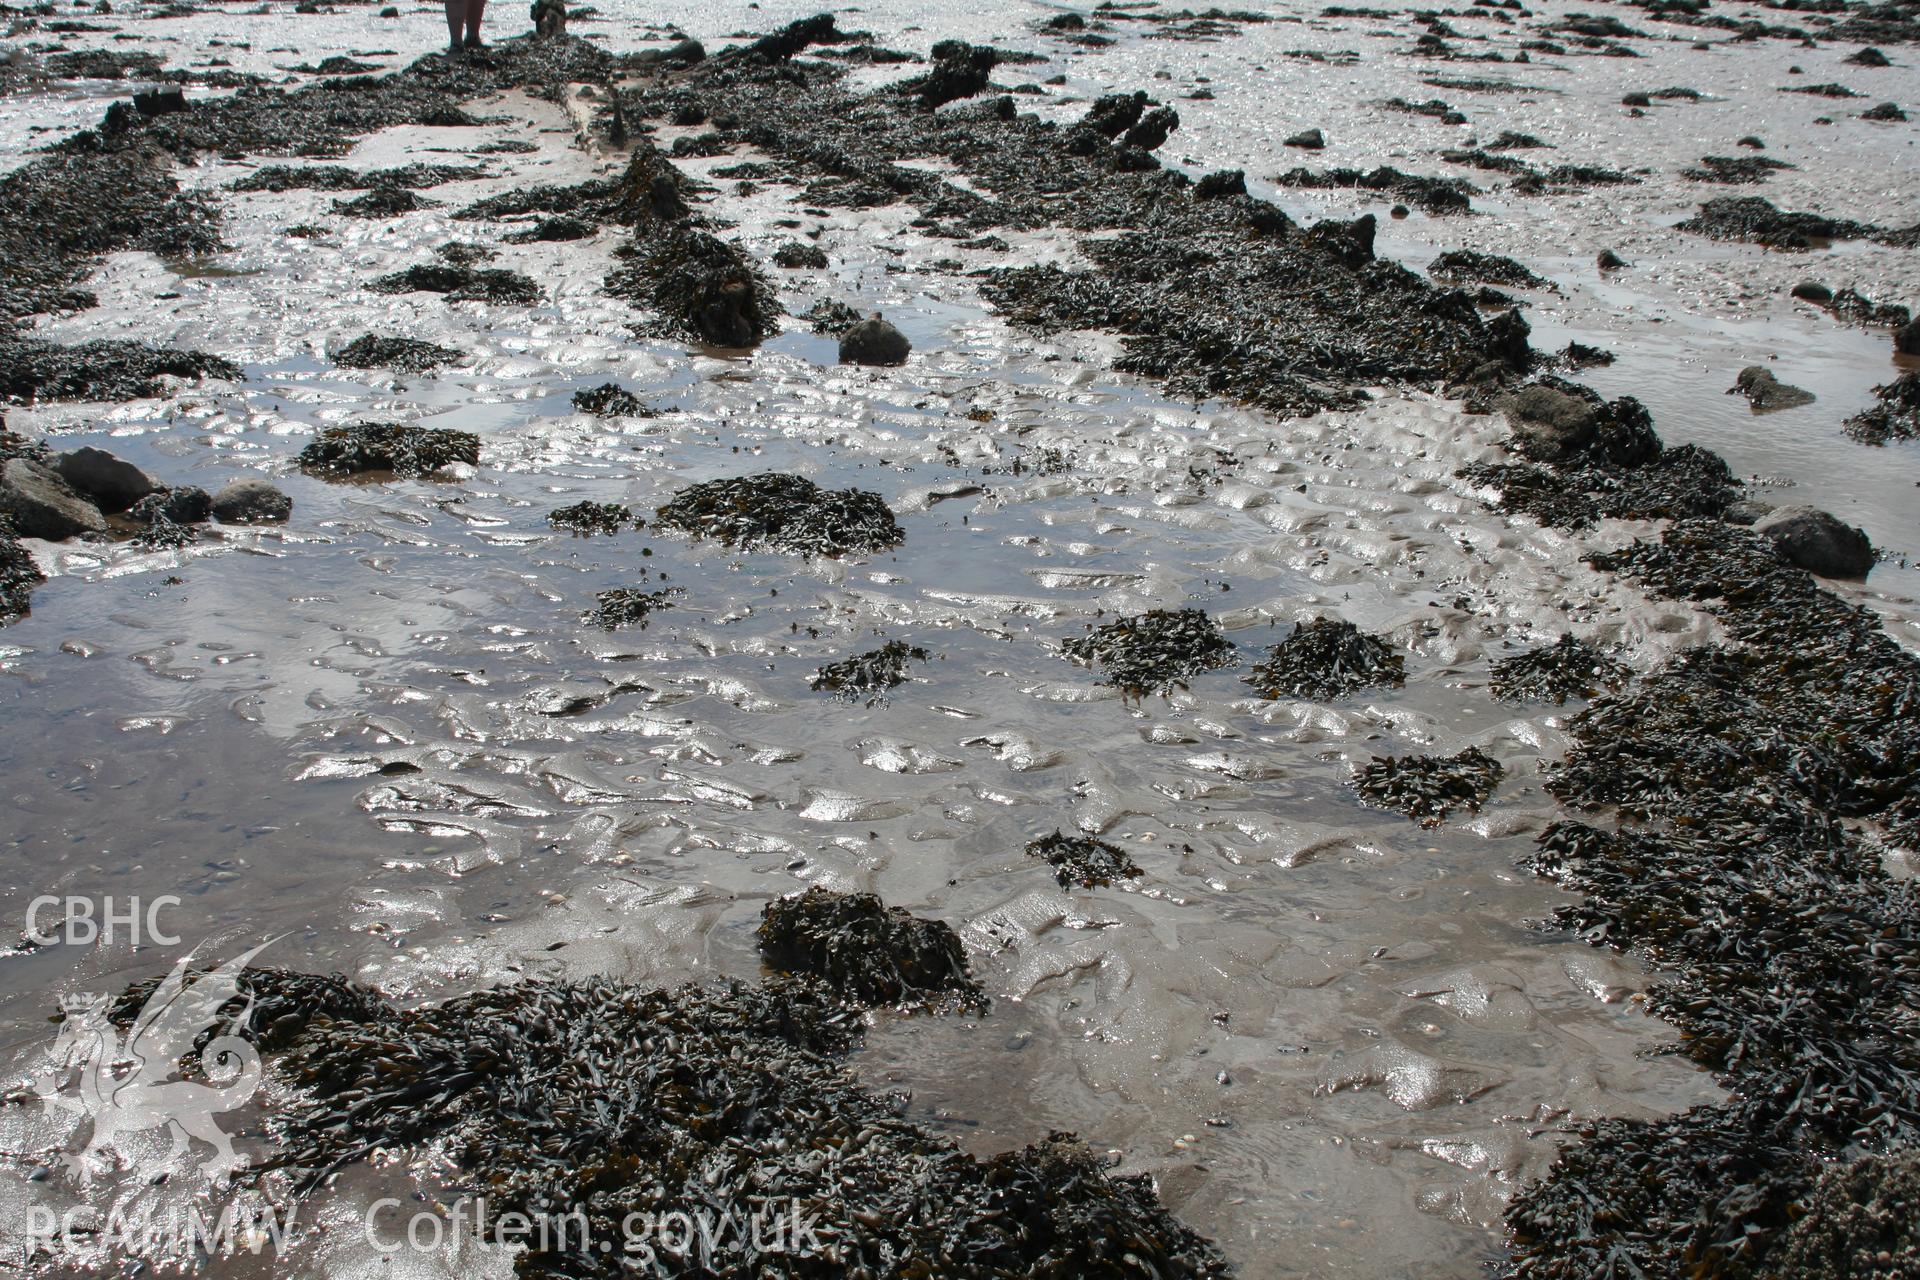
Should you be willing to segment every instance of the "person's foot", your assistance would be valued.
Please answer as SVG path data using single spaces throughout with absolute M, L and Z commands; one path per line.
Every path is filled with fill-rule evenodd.
M 477 50 L 484 49 L 485 45 L 477 33 L 471 33 L 466 36 L 464 44 L 464 48 L 468 50 Z

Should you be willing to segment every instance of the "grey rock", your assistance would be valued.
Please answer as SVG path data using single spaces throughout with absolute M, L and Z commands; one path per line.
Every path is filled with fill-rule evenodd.
M 1817 281 L 1808 280 L 1796 284 L 1791 291 L 1791 297 L 1824 306 L 1833 300 L 1833 292 L 1830 287 Z
M 847 329 L 840 339 L 839 356 L 840 363 L 873 366 L 895 366 L 904 364 L 911 349 L 910 342 L 897 328 L 875 314 Z
M 1323 149 L 1326 144 L 1323 132 L 1318 128 L 1312 128 L 1296 134 L 1285 140 L 1284 145 L 1290 147 L 1317 151 Z
M 1526 456 L 1542 462 L 1562 461 L 1579 453 L 1595 440 L 1599 423 L 1599 410 L 1588 402 L 1546 386 L 1533 385 L 1501 399 L 1497 404 L 1507 415 L 1513 432 Z
M 1723 518 L 1730 523 L 1745 526 L 1752 526 L 1772 512 L 1775 508 L 1772 504 L 1755 499 L 1744 499 L 1731 504 L 1723 514 Z
M 1864 530 L 1846 524 L 1828 512 L 1807 506 L 1792 506 L 1777 509 L 1756 523 L 1753 529 L 1769 539 L 1783 559 L 1820 576 L 1836 578 L 1865 578 L 1874 561 L 1873 548 Z
M 1755 412 L 1770 412 L 1814 403 L 1815 397 L 1812 393 L 1779 381 L 1771 371 L 1761 366 L 1748 366 L 1737 375 L 1735 385 L 1727 390 L 1726 394 L 1740 394 L 1745 396 Z
M 288 519 L 292 509 L 292 500 L 275 486 L 258 479 L 239 479 L 228 484 L 211 498 L 211 514 L 222 523 L 233 524 L 281 523 Z
M 13 458 L 0 467 L 0 514 L 9 518 L 18 535 L 57 540 L 83 533 L 105 531 L 106 521 L 96 505 L 77 492 L 52 469 L 28 458 Z
M 139 468 L 104 450 L 87 445 L 58 456 L 53 465 L 59 476 L 77 491 L 90 498 L 104 510 L 111 512 L 124 511 L 159 487 L 156 481 Z

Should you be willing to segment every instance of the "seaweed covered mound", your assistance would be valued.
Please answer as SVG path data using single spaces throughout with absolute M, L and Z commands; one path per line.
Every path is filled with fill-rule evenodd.
M 1450 756 L 1377 757 L 1355 775 L 1354 788 L 1370 802 L 1408 815 L 1425 827 L 1436 826 L 1457 808 L 1477 813 L 1505 772 L 1499 762 L 1474 747 Z
M 1893 441 L 1920 439 L 1920 372 L 1909 372 L 1890 383 L 1873 389 L 1880 403 L 1847 420 L 1844 427 L 1848 435 L 1865 444 L 1884 445 Z
M 576 391 L 570 400 L 575 410 L 597 417 L 640 416 L 652 416 L 651 412 L 635 394 L 615 383 L 610 382 Z
M 413 373 L 424 373 L 442 365 L 456 363 L 462 359 L 462 353 L 433 343 L 415 339 L 383 337 L 369 333 L 350 342 L 335 355 L 335 362 L 342 367 L 361 369 L 385 367 Z
M 1698 601 L 1716 616 L 1737 647 L 1703 648 L 1599 701 L 1571 721 L 1574 744 L 1548 788 L 1571 806 L 1617 806 L 1634 822 L 1613 832 L 1580 822 L 1558 822 L 1541 835 L 1531 868 L 1585 896 L 1555 913 L 1554 923 L 1594 943 L 1632 952 L 1675 977 L 1649 991 L 1649 1010 L 1681 1029 L 1676 1049 L 1715 1074 L 1732 1097 L 1661 1121 L 1612 1120 L 1595 1127 L 1509 1209 L 1516 1247 L 1510 1273 L 1536 1280 L 1575 1280 L 1606 1272 L 1776 1277 L 1897 1275 L 1911 1256 L 1887 1245 L 1912 1223 L 1912 1202 L 1897 1208 L 1920 1130 L 1920 882 L 1892 879 L 1854 819 L 1874 820 L 1896 841 L 1913 836 L 1920 776 L 1920 661 L 1885 633 L 1872 610 L 1848 604 L 1778 556 L 1763 536 L 1720 522 L 1697 520 L 1593 561 L 1661 596 Z M 1898 1156 L 1848 1174 L 1864 1151 Z
M 1759 196 L 1719 197 L 1703 203 L 1695 216 L 1678 224 L 1678 228 L 1716 239 L 1752 242 L 1776 249 L 1803 250 L 1828 241 L 1881 237 L 1881 230 L 1871 224 L 1808 213 L 1785 211 Z
M 1272 648 L 1267 659 L 1254 667 L 1246 681 L 1265 699 L 1288 697 L 1326 700 L 1345 696 L 1364 689 L 1400 687 L 1404 682 L 1404 659 L 1384 639 L 1361 632 L 1352 622 L 1322 618 L 1303 623 L 1282 643 Z
M 895 639 L 878 648 L 821 667 L 810 681 L 810 688 L 816 691 L 828 691 L 849 699 L 865 699 L 870 707 L 889 690 L 907 681 L 906 669 L 909 661 L 926 661 L 930 656 L 927 650 Z
M 1601 690 L 1619 688 L 1631 674 L 1629 669 L 1591 645 L 1565 633 L 1553 644 L 1494 662 L 1491 667 L 1490 689 L 1497 699 L 1517 701 L 1542 701 L 1562 705 L 1570 698 L 1589 698 Z
M 163 393 L 163 379 L 239 378 L 240 367 L 220 357 L 196 351 L 154 347 L 138 341 L 115 339 L 94 340 L 72 345 L 60 345 L 0 329 L 0 398 L 20 402 L 35 400 L 80 401 L 124 401 Z
M 679 588 L 668 587 L 652 591 L 636 588 L 616 588 L 596 593 L 596 608 L 582 614 L 582 621 L 594 623 L 609 631 L 636 624 L 644 627 L 653 613 L 671 607 L 672 599 L 682 594 Z
M 364 422 L 325 430 L 301 451 L 299 462 L 304 469 L 331 478 L 365 472 L 390 472 L 403 477 L 422 477 L 456 463 L 478 465 L 480 447 L 479 436 L 459 430 Z
M 582 501 L 550 512 L 547 519 L 553 527 L 588 535 L 599 533 L 609 534 L 616 533 L 633 519 L 630 509 L 623 504 Z
M 945 923 L 915 918 L 901 908 L 887 908 L 876 894 L 842 894 L 816 886 L 806 892 L 767 903 L 756 933 L 763 957 L 773 969 L 819 978 L 846 1003 L 879 1006 L 985 1008 L 986 999 L 970 974 L 959 936 Z
M 1055 870 L 1056 877 L 1062 888 L 1075 884 L 1085 888 L 1105 887 L 1117 879 L 1130 879 L 1142 874 L 1141 869 L 1117 846 L 1085 834 L 1066 835 L 1057 830 L 1050 835 L 1031 842 L 1025 847 L 1027 855 L 1045 859 Z
M 763 473 L 751 476 L 707 481 L 682 490 L 656 511 L 656 525 L 719 541 L 728 546 L 812 556 L 838 556 L 850 553 L 872 553 L 898 545 L 905 535 L 880 495 L 859 489 L 827 490 L 800 476 L 778 473 Z
M 1492 284 L 1523 288 L 1552 288 L 1552 283 L 1512 258 L 1465 249 L 1442 252 L 1428 267 L 1429 275 L 1448 281 Z
M 532 279 L 520 273 L 501 268 L 483 268 L 444 262 L 419 264 L 376 278 L 369 286 L 375 292 L 398 294 L 413 292 L 441 293 L 449 302 L 475 301 L 511 305 L 536 305 L 542 298 L 541 290 Z
M 1233 646 L 1203 610 L 1190 608 L 1175 611 L 1159 609 L 1106 624 L 1084 636 L 1065 639 L 1060 646 L 1063 657 L 1087 665 L 1100 665 L 1107 683 L 1135 696 L 1181 688 L 1196 675 L 1233 665 L 1238 660 Z
M 486 1188 L 488 1214 L 520 1213 L 536 1223 L 580 1215 L 586 1230 L 535 1232 L 513 1263 L 518 1276 L 617 1280 L 656 1269 L 629 1228 L 677 1212 L 711 1222 L 723 1207 L 744 1219 L 755 1205 L 799 1206 L 806 1229 L 773 1241 L 742 1229 L 717 1232 L 704 1274 L 796 1276 L 922 1273 L 964 1280 L 1009 1275 L 1225 1278 L 1231 1271 L 1213 1245 L 1181 1225 L 1157 1201 L 1148 1179 L 1109 1177 L 1093 1154 L 1063 1134 L 983 1163 L 902 1117 L 903 1098 L 872 1094 L 831 1057 L 857 1041 L 861 1015 L 811 978 L 660 990 L 605 982 L 530 981 L 404 1011 L 349 982 L 250 969 L 226 1012 L 238 1017 L 294 1092 L 288 1108 L 270 1120 L 280 1166 L 307 1192 L 352 1162 L 432 1141 L 456 1164 L 468 1185 Z M 140 1006 L 131 992 L 114 1013 L 129 1020 Z

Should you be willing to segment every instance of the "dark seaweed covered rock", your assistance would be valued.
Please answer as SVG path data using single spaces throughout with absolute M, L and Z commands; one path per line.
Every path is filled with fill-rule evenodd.
M 609 382 L 590 388 L 576 391 L 570 400 L 575 410 L 598 417 L 654 416 L 635 394 L 615 383 Z
M 429 292 L 443 294 L 451 302 L 475 301 L 514 305 L 535 305 L 541 300 L 541 290 L 531 279 L 517 272 L 499 268 L 477 268 L 444 262 L 419 264 L 378 278 L 368 286 L 374 291 L 384 293 Z
M 297 1195 L 376 1151 L 429 1146 L 446 1153 L 465 1185 L 486 1188 L 488 1214 L 517 1214 L 532 1222 L 582 1221 L 580 1230 L 535 1232 L 513 1266 L 519 1277 L 622 1280 L 661 1262 L 649 1241 L 628 1252 L 636 1222 L 713 1221 L 714 1204 L 802 1206 L 810 1239 L 789 1252 L 753 1246 L 750 1232 L 724 1230 L 701 1265 L 712 1274 L 844 1275 L 853 1259 L 881 1274 L 900 1258 L 940 1259 L 937 1274 L 957 1280 L 1054 1274 L 1223 1280 L 1232 1271 L 1212 1244 L 1180 1225 L 1160 1204 L 1147 1177 L 1110 1177 L 1093 1154 L 1063 1133 L 983 1162 L 903 1117 L 904 1099 L 872 1093 L 832 1057 L 859 1040 L 863 1010 L 843 1004 L 821 981 L 803 977 L 664 989 L 605 982 L 531 980 L 404 1010 L 349 982 L 270 970 L 249 970 L 227 1010 L 268 1055 L 290 1094 L 268 1125 Z M 135 988 L 113 1012 L 130 1022 L 144 996 Z M 580 1239 L 609 1242 L 609 1251 L 578 1249 Z
M 1323 150 L 1326 144 L 1324 133 L 1316 127 L 1295 134 L 1285 139 L 1284 146 L 1309 150 Z
M 880 495 L 857 489 L 827 490 L 800 476 L 763 472 L 753 476 L 713 480 L 685 488 L 657 510 L 655 525 L 747 549 L 820 556 L 878 552 L 899 544 L 905 536 Z
M 442 365 L 456 363 L 463 358 L 462 353 L 433 343 L 415 339 L 383 337 L 368 333 L 350 342 L 335 355 L 335 362 L 343 367 L 363 369 L 385 367 L 413 373 L 423 373 Z
M 1776 509 L 1754 524 L 1754 531 L 1769 540 L 1781 556 L 1789 562 L 1820 576 L 1840 578 L 1864 578 L 1874 563 L 1873 548 L 1864 530 L 1846 524 L 1828 512 L 1807 506 L 1790 506 Z
M 828 691 L 849 699 L 865 699 L 871 707 L 889 690 L 907 681 L 908 662 L 928 660 L 930 654 L 924 649 L 895 639 L 878 648 L 821 667 L 811 679 L 809 687 L 815 691 Z
M 1710 155 L 1702 158 L 1699 165 L 1682 170 L 1683 176 L 1695 181 L 1732 185 L 1754 184 L 1764 181 L 1777 171 L 1794 169 L 1793 165 L 1765 156 L 1732 157 Z
M 1376 757 L 1355 775 L 1354 788 L 1370 802 L 1408 815 L 1425 827 L 1436 826 L 1457 808 L 1477 813 L 1505 772 L 1499 762 L 1474 747 L 1452 756 Z
M 1491 663 L 1490 691 L 1497 699 L 1517 701 L 1539 701 L 1562 705 L 1570 698 L 1590 698 L 1602 690 L 1616 689 L 1630 677 L 1630 669 L 1591 645 L 1565 633 L 1555 643 Z
M 1662 451 L 1648 463 L 1622 467 L 1585 455 L 1566 465 L 1478 463 L 1461 469 L 1461 477 L 1498 491 L 1497 506 L 1508 513 L 1529 515 L 1544 524 L 1570 529 L 1585 528 L 1600 519 L 1687 519 L 1720 516 L 1741 498 L 1741 489 L 1729 467 L 1718 455 L 1689 444 Z
M 1176 610 L 1158 609 L 1105 624 L 1085 635 L 1062 641 L 1061 654 L 1074 662 L 1101 667 L 1107 683 L 1135 696 L 1169 691 L 1206 672 L 1234 665 L 1238 660 L 1234 647 L 1204 610 L 1191 608 Z
M 1881 68 L 1891 66 L 1891 62 L 1883 52 L 1871 46 L 1865 46 L 1843 60 L 1845 64 L 1873 68 Z
M 1822 241 L 1876 237 L 1880 231 L 1871 224 L 1779 209 L 1766 199 L 1756 196 L 1728 197 L 1706 201 L 1695 216 L 1678 224 L 1678 228 L 1722 240 L 1747 241 L 1781 249 L 1807 249 Z
M 1511 258 L 1469 250 L 1452 250 L 1439 254 L 1427 269 L 1435 278 L 1459 282 L 1482 283 L 1525 288 L 1553 288 L 1552 283 Z
M 407 188 L 379 186 L 359 196 L 335 201 L 332 207 L 334 213 L 346 216 L 373 218 L 394 217 L 428 208 L 436 207 L 437 202 L 420 197 Z
M 1772 372 L 1763 366 L 1748 366 L 1737 375 L 1735 385 L 1725 393 L 1744 395 L 1755 412 L 1768 412 L 1803 406 L 1814 402 L 1815 397 L 1812 393 L 1779 381 Z
M 1254 667 L 1247 680 L 1265 699 L 1285 697 L 1330 700 L 1371 688 L 1395 688 L 1404 684 L 1404 659 L 1384 639 L 1361 632 L 1353 623 L 1321 617 L 1299 625 L 1287 639 L 1273 647 L 1266 659 Z
M 583 501 L 550 512 L 547 518 L 550 525 L 586 535 L 616 533 L 633 519 L 630 509 L 623 504 Z
M 839 358 L 841 363 L 879 367 L 903 365 L 911 351 L 911 343 L 901 331 L 876 313 L 848 327 L 839 337 Z
M 1001 58 L 1001 52 L 989 47 L 975 46 L 956 40 L 944 40 L 935 44 L 930 52 L 931 67 L 924 75 L 911 78 L 900 85 L 898 90 L 916 98 L 923 107 L 930 110 L 956 100 L 977 95 L 988 87 L 990 74 Z
M 774 253 L 774 264 L 784 269 L 826 269 L 829 264 L 827 256 L 819 246 L 795 241 L 784 242 Z
M 1042 858 L 1053 867 L 1059 884 L 1064 888 L 1075 884 L 1085 888 L 1105 887 L 1117 879 L 1132 879 L 1142 874 L 1141 869 L 1117 846 L 1083 833 L 1068 836 L 1057 830 L 1050 835 L 1031 842 L 1025 848 L 1029 856 Z
M 589 238 L 597 232 L 597 226 L 593 222 L 564 215 L 555 215 L 537 220 L 532 226 L 504 237 L 505 242 L 516 244 L 568 242 Z
M 817 977 L 845 1003 L 856 1005 L 985 1010 L 986 998 L 969 973 L 964 949 L 956 932 L 943 922 L 915 918 L 903 909 L 886 907 L 877 895 L 839 893 L 817 886 L 766 904 L 756 934 L 763 958 L 775 970 Z
M 1317 189 L 1362 189 L 1391 194 L 1412 203 L 1431 215 L 1463 214 L 1471 211 L 1470 196 L 1476 189 L 1463 179 L 1409 174 L 1391 166 L 1381 166 L 1367 172 L 1347 167 L 1316 171 L 1299 166 L 1276 176 L 1273 180 L 1278 186 Z
M 1907 114 L 1896 102 L 1888 101 L 1879 104 L 1862 112 L 1860 118 L 1864 120 L 1879 122 L 1905 122 L 1908 118 Z
M 212 497 L 206 490 L 197 486 L 173 486 L 160 489 L 137 502 L 126 514 L 131 521 L 152 525 L 166 523 L 184 526 L 206 521 L 212 514 Z
M 1221 170 L 1204 175 L 1194 184 L 1193 198 L 1204 200 L 1247 195 L 1244 170 Z
M 205 353 L 153 347 L 141 342 L 116 339 L 95 340 L 73 345 L 61 345 L 0 330 L 0 396 L 14 401 L 42 400 L 119 402 L 162 394 L 165 379 L 239 378 L 240 369 L 229 361 Z
M 308 471 L 334 477 L 365 472 L 390 472 L 403 477 L 421 477 L 456 463 L 479 464 L 480 437 L 465 431 L 397 424 L 363 422 L 325 430 L 300 453 L 300 465 Z
M 21 545 L 8 522 L 0 517 L 0 625 L 29 613 L 32 588 L 46 580 L 30 553 Z
M 596 607 L 582 615 L 582 620 L 596 624 L 608 630 L 614 630 L 633 625 L 645 626 L 653 613 L 670 607 L 673 599 L 684 593 L 678 588 L 669 587 L 651 591 L 637 588 L 616 588 L 596 593 Z
M 1874 388 L 1880 403 L 1845 421 L 1845 430 L 1853 438 L 1867 444 L 1884 445 L 1890 441 L 1920 439 L 1920 372 L 1907 372 L 1893 382 Z
M 661 317 L 662 332 L 704 341 L 720 347 L 753 347 L 774 331 L 779 306 L 771 287 L 735 245 L 677 221 L 660 224 L 619 251 L 627 264 L 608 276 L 607 291 L 650 307 Z

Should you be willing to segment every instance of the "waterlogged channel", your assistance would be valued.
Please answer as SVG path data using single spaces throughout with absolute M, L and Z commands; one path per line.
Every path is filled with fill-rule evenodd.
M 219 198 L 228 250 L 206 263 L 116 253 L 88 278 L 100 306 L 37 326 L 56 341 L 129 336 L 219 353 L 245 372 L 148 401 L 10 409 L 13 430 L 105 447 L 175 485 L 266 476 L 294 499 L 287 526 L 224 530 L 179 552 L 94 543 L 36 544 L 50 580 L 0 638 L 6 911 L 21 919 L 34 897 L 177 899 L 174 945 L 24 946 L 0 961 L 9 1085 L 43 1071 L 61 998 L 154 977 L 189 948 L 219 960 L 271 938 L 261 962 L 350 977 L 410 1006 L 540 977 L 665 985 L 761 975 L 753 930 L 767 901 L 812 886 L 869 893 L 960 931 L 987 1014 L 877 1015 L 849 1065 L 874 1090 L 905 1092 L 904 1116 L 986 1157 L 1071 1129 L 1126 1171 L 1151 1173 L 1162 1201 L 1249 1276 L 1475 1276 L 1501 1255 L 1504 1205 L 1587 1120 L 1664 1115 L 1723 1095 L 1703 1073 L 1648 1051 L 1674 1035 L 1639 1007 L 1654 974 L 1535 923 L 1570 898 L 1517 865 L 1559 809 L 1541 786 L 1572 709 L 1493 699 L 1488 664 L 1571 632 L 1645 673 L 1720 633 L 1692 606 L 1648 598 L 1582 560 L 1645 529 L 1610 522 L 1579 537 L 1496 515 L 1457 469 L 1503 456 L 1504 423 L 1427 392 L 1382 389 L 1367 407 L 1288 421 L 1228 403 L 1186 404 L 1112 371 L 1111 337 L 1016 331 L 982 302 L 974 269 L 1077 258 L 1066 232 L 1005 233 L 1006 253 L 923 235 L 911 206 L 822 211 L 782 180 L 737 185 L 711 170 L 768 158 L 747 148 L 675 163 L 714 188 L 702 205 L 776 280 L 786 331 L 748 354 L 634 336 L 635 308 L 601 291 L 620 235 L 511 245 L 513 224 L 452 216 L 488 194 L 618 173 L 623 156 L 578 140 L 574 115 L 519 93 L 474 105 L 476 127 L 388 130 L 360 140 L 339 165 L 483 164 L 483 175 L 419 191 L 428 208 L 380 220 L 336 214 L 334 191 L 229 192 L 264 160 L 205 160 L 180 179 Z M 1665 170 L 1695 142 L 1662 134 L 1628 214 L 1604 190 L 1466 218 L 1384 222 L 1378 250 L 1414 265 L 1461 244 L 1516 255 L 1564 285 L 1527 294 L 1541 351 L 1575 338 L 1620 352 L 1591 385 L 1644 398 L 1669 440 L 1711 443 L 1736 466 L 1858 521 L 1894 559 L 1846 590 L 1912 637 L 1913 445 L 1868 451 L 1837 430 L 1893 374 L 1883 333 L 1844 329 L 1786 303 L 1731 316 L 1720 281 L 1737 270 L 1764 292 L 1810 268 L 1663 230 L 1696 193 Z M 1026 31 L 1054 9 L 957 14 L 890 5 L 857 15 L 887 45 L 996 37 L 1050 54 L 1056 65 L 1004 68 L 1024 80 L 1066 74 L 1036 105 L 1064 118 L 1113 85 L 1190 93 L 1169 159 L 1265 175 L 1293 165 L 1275 136 L 1312 123 L 1352 135 L 1338 164 L 1405 163 L 1407 117 L 1361 109 L 1408 74 L 1383 37 L 1289 12 L 1216 41 L 1141 40 L 1078 53 Z M 835 560 L 740 552 L 652 528 L 654 510 L 690 483 L 767 471 L 880 493 L 906 535 L 896 550 Z M 272 1275 L 494 1275 L 508 1264 L 461 1249 L 378 1251 L 355 1237 L 365 1204 L 446 1185 L 438 1152 L 349 1172 Z M 1235 663 L 1163 695 L 1127 697 L 1058 651 L 1093 625 L 1152 609 L 1204 608 L 1233 643 Z M 154 1192 L 141 1162 L 87 1183 L 43 1172 L 74 1121 L 15 1096 L 0 1112 L 0 1248 L 32 1207 L 193 1201 L 188 1178 Z M 1347 619 L 1405 654 L 1406 686 L 1323 702 L 1260 699 L 1243 677 L 1297 622 Z M 225 22 L 236 68 L 386 46 L 398 66 L 437 38 L 425 9 L 367 35 L 365 11 L 265 21 L 234 9 L 159 25 L 176 60 Z M 435 479 L 324 483 L 293 461 L 317 430 L 368 418 L 477 432 L 481 462 Z M 1349 780 L 1376 755 L 1450 755 L 1471 746 L 1505 766 L 1489 804 L 1428 829 L 1361 803 Z M 371 279 L 431 259 L 449 241 L 481 242 L 543 291 L 534 307 L 369 292 Z M 834 342 L 795 318 L 823 298 L 886 314 L 916 348 L 901 369 L 838 366 Z M 1572 102 L 1618 101 L 1621 59 L 1577 58 L 1535 130 L 1572 149 L 1614 145 Z M 1102 889 L 1065 888 L 1024 846 L 1059 829 L 1119 845 L 1144 873 Z M 927 654 L 873 704 L 810 688 L 819 667 L 897 641 Z M 332 357 L 365 332 L 419 338 L 463 353 L 430 375 L 340 369 Z M 1817 406 L 1759 418 L 1721 390 L 1771 350 Z M 0 99 L 11 156 L 74 124 L 71 87 Z M 1907 225 L 1914 200 L 1851 170 L 1830 211 Z M 556 531 L 547 513 L 582 500 L 624 504 L 647 523 L 606 537 Z M 646 13 L 709 41 L 805 15 L 804 11 Z M 1911 250 L 1851 251 L 1878 299 L 1915 301 Z M 588 617 L 603 590 L 671 591 L 645 625 L 607 631 Z M 1783 46 L 1697 55 L 1676 40 L 1657 74 L 1706 84 L 1716 58 L 1821 59 Z M 573 409 L 573 393 L 612 381 L 635 393 L 648 414 L 600 419 Z M 1371 209 L 1377 196 L 1282 189 L 1296 217 Z M 1642 274 L 1596 283 L 1590 237 L 1606 225 Z M 1358 65 L 1256 73 L 1302 47 L 1369 49 Z M 588 31 L 617 48 L 657 34 L 613 5 Z M 1779 203 L 1798 208 L 1826 162 L 1809 141 Z M 771 265 L 795 239 L 826 250 L 825 271 Z M 227 1126 L 257 1152 L 270 1091 Z M 1812 127 L 1782 106 L 1765 131 L 1796 146 Z M 1302 101 L 1335 83 L 1345 116 Z M 1509 94 L 1478 128 L 1520 121 Z M 104 1261 L 69 1240 L 68 1266 Z

